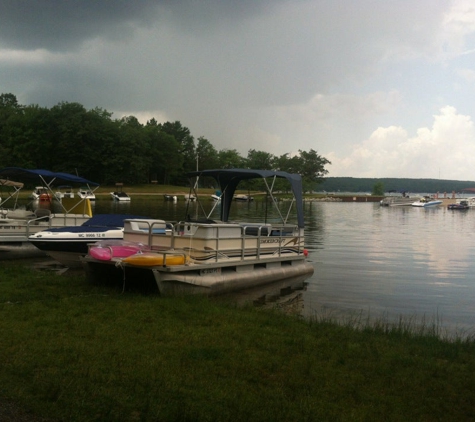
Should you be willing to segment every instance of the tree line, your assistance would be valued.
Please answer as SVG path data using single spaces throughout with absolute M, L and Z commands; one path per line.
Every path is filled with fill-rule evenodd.
M 50 108 L 41 107 L 37 105 L 21 105 L 14 94 L 4 92 L 0 97 L 0 167 L 10 167 L 39 168 L 76 174 L 101 184 L 125 183 L 130 185 L 154 182 L 165 184 L 183 185 L 187 184 L 186 173 L 191 171 L 220 168 L 249 168 L 286 171 L 299 174 L 303 177 L 305 189 L 314 189 L 328 172 L 325 166 L 331 163 L 312 149 L 308 151 L 299 150 L 298 155 L 292 156 L 286 154 L 278 156 L 268 152 L 251 149 L 245 158 L 235 149 L 218 149 L 207 139 L 202 136 L 195 139 L 187 128 L 178 121 L 159 123 L 153 118 L 142 125 L 134 115 L 113 120 L 111 113 L 99 107 L 89 110 L 79 103 L 62 102 Z
M 341 177 L 328 177 L 318 186 L 318 190 L 334 193 L 335 192 L 372 192 L 377 185 L 382 196 L 390 191 L 395 191 L 411 193 L 444 193 L 461 192 L 466 189 L 475 188 L 475 181 L 462 181 L 452 180 L 430 179 L 391 178 L 363 178 Z

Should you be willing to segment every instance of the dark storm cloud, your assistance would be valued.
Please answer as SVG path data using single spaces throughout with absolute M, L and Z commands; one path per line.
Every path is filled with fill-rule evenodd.
M 134 21 L 145 25 L 156 12 L 157 2 L 151 0 L 129 1 L 125 0 L 105 1 L 93 0 L 89 1 L 65 0 L 61 1 L 41 0 L 24 1 L 20 0 L 3 0 L 0 4 L 0 46 L 4 48 L 21 49 L 29 50 L 42 48 L 50 50 L 64 50 L 76 47 L 84 41 L 95 37 L 104 36 L 108 37 L 121 36 L 130 32 Z
M 259 10 L 265 2 L 247 0 L 243 1 L 211 1 L 197 2 L 193 1 L 153 0 L 28 0 L 3 0 L 0 4 L 0 48 L 31 50 L 43 48 L 52 51 L 63 51 L 76 48 L 85 41 L 100 37 L 108 39 L 120 39 L 132 36 L 137 28 L 146 27 L 162 20 L 170 20 L 185 31 L 194 30 L 198 27 L 213 26 L 213 21 L 224 21 L 238 19 Z

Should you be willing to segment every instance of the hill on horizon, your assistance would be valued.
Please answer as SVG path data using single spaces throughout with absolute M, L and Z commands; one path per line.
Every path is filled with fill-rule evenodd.
M 428 193 L 461 192 L 465 189 L 475 188 L 475 181 L 462 181 L 452 180 L 430 179 L 394 178 L 364 178 L 342 177 L 327 177 L 317 188 L 318 191 L 336 192 L 338 191 L 345 192 L 371 192 L 374 186 L 378 182 L 383 183 L 384 191 L 403 191 L 417 193 L 421 192 Z

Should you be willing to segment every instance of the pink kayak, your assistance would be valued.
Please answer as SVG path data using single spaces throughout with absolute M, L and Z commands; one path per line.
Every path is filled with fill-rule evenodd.
M 131 256 L 142 250 L 143 247 L 139 245 L 110 245 L 108 246 L 92 246 L 89 251 L 90 256 L 96 259 L 104 261 L 108 261 L 114 258 L 122 258 Z

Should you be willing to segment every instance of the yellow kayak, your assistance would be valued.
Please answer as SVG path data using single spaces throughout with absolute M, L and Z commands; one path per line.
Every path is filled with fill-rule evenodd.
M 156 266 L 161 266 L 182 265 L 186 263 L 188 258 L 183 255 L 167 254 L 161 253 L 149 252 L 147 253 L 140 253 L 129 256 L 123 259 L 122 262 L 132 265 L 137 266 L 143 266 L 147 267 Z

